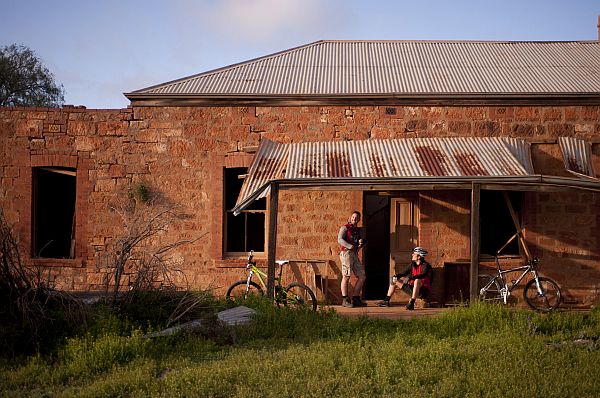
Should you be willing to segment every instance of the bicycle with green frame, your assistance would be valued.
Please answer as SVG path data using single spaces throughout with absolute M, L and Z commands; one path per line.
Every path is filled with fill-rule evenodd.
M 285 287 L 282 286 L 282 273 L 284 265 L 289 264 L 289 260 L 277 260 L 276 262 L 279 266 L 278 274 L 275 279 L 274 300 L 278 306 L 282 306 L 300 308 L 305 308 L 317 311 L 317 300 L 315 294 L 309 287 L 302 283 L 296 281 L 292 282 Z M 253 260 L 254 250 L 249 253 L 246 269 L 248 272 L 247 278 L 236 282 L 229 287 L 226 293 L 226 299 L 237 301 L 245 300 L 252 296 L 263 296 L 266 289 L 267 274 L 258 268 Z M 253 280 L 255 276 L 259 283 L 257 283 Z

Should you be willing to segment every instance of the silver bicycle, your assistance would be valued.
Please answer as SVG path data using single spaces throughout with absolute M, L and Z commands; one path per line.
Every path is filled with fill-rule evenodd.
M 553 280 L 549 278 L 539 276 L 535 267 L 539 264 L 539 258 L 534 258 L 528 261 L 526 265 L 521 266 L 507 270 L 503 270 L 500 266 L 498 256 L 494 256 L 497 269 L 496 273 L 492 275 L 480 275 L 480 286 L 482 286 L 479 292 L 481 301 L 496 302 L 502 301 L 505 305 L 511 293 L 524 279 L 528 274 L 532 274 L 532 279 L 527 282 L 523 290 L 523 296 L 526 303 L 533 309 L 538 311 L 549 312 L 559 307 L 561 300 L 561 292 L 557 283 Z M 511 274 L 516 274 L 522 272 L 515 281 L 513 278 L 509 283 L 507 276 Z

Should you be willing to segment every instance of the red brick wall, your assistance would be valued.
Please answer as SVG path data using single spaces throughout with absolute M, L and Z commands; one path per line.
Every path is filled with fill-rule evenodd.
M 223 167 L 249 166 L 252 156 L 244 148 L 256 147 L 263 137 L 282 142 L 440 136 L 508 136 L 525 138 L 533 142 L 534 165 L 538 173 L 565 175 L 555 137 L 562 135 L 575 136 L 596 142 L 593 148 L 596 170 L 600 169 L 600 108 L 596 106 L 542 107 L 396 107 L 396 115 L 387 115 L 385 107 L 306 106 L 301 107 L 139 107 L 120 110 L 89 110 L 70 108 L 61 110 L 0 108 L 0 204 L 26 247 L 29 241 L 31 194 L 31 167 L 35 165 L 66 165 L 77 161 L 77 254 L 80 262 L 44 261 L 50 276 L 60 287 L 78 289 L 102 289 L 107 269 L 100 260 L 105 254 L 105 246 L 119 236 L 121 226 L 106 208 L 133 184 L 142 181 L 182 206 L 189 217 L 160 237 L 163 241 L 201 237 L 197 242 L 178 249 L 176 254 L 191 286 L 222 288 L 241 276 L 240 266 L 245 260 L 222 258 Z M 283 191 L 279 200 L 278 257 L 315 257 L 337 262 L 336 233 L 353 209 L 362 210 L 362 194 L 354 192 Z M 581 211 L 580 218 L 566 216 L 560 223 L 551 217 L 556 194 L 534 196 L 532 208 L 539 212 L 528 228 L 528 239 L 544 250 L 545 258 L 552 252 L 564 254 L 556 258 L 552 274 L 561 280 L 563 265 L 574 263 L 588 279 L 598 270 L 598 197 L 593 195 L 584 205 L 585 194 L 578 194 L 560 208 L 566 212 Z M 468 193 L 422 192 L 421 243 L 432 248 L 432 260 L 435 266 L 468 256 L 469 197 Z M 567 252 L 574 245 L 566 238 L 590 233 L 586 241 L 576 240 L 584 254 Z M 585 290 L 585 278 L 573 288 L 573 295 L 582 298 Z M 552 240 L 553 244 L 537 242 L 543 238 Z
M 600 194 L 588 193 L 529 193 L 532 211 L 525 213 L 527 226 L 526 237 L 533 255 L 538 256 L 541 260 L 539 269 L 541 273 L 555 279 L 562 288 L 566 305 L 597 303 L 600 297 Z

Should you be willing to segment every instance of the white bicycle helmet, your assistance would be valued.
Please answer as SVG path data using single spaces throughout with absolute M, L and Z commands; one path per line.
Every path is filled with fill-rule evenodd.
M 415 253 L 422 257 L 425 257 L 428 253 L 428 251 L 427 251 L 421 247 L 416 247 L 413 249 L 413 253 Z

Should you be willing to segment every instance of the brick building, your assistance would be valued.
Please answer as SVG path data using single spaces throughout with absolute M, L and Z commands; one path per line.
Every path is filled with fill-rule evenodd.
M 567 305 L 582 306 L 597 302 L 600 289 L 600 155 L 600 45 L 596 42 L 476 42 L 322 41 L 127 94 L 132 106 L 122 110 L 0 108 L 0 205 L 22 245 L 26 260 L 46 281 L 64 290 L 105 290 L 113 283 L 107 260 L 111 245 L 124 234 L 123 221 L 109 208 L 139 185 L 180 206 L 186 217 L 153 238 L 154 242 L 193 241 L 170 250 L 170 258 L 181 272 L 174 282 L 196 288 L 214 288 L 217 295 L 242 275 L 246 252 L 253 248 L 264 266 L 279 258 L 294 259 L 294 275 L 316 286 L 320 296 L 335 302 L 339 293 L 338 230 L 355 208 L 362 211 L 369 242 L 363 254 L 367 266 L 366 299 L 382 298 L 390 275 L 408 260 L 408 250 L 417 244 L 430 250 L 429 260 L 435 268 L 434 301 L 441 304 L 468 298 L 475 290 L 470 287 L 495 254 L 518 229 L 523 233 L 502 251 L 502 262 L 508 266 L 523 263 L 529 255 L 542 258 L 541 272 L 559 281 Z

